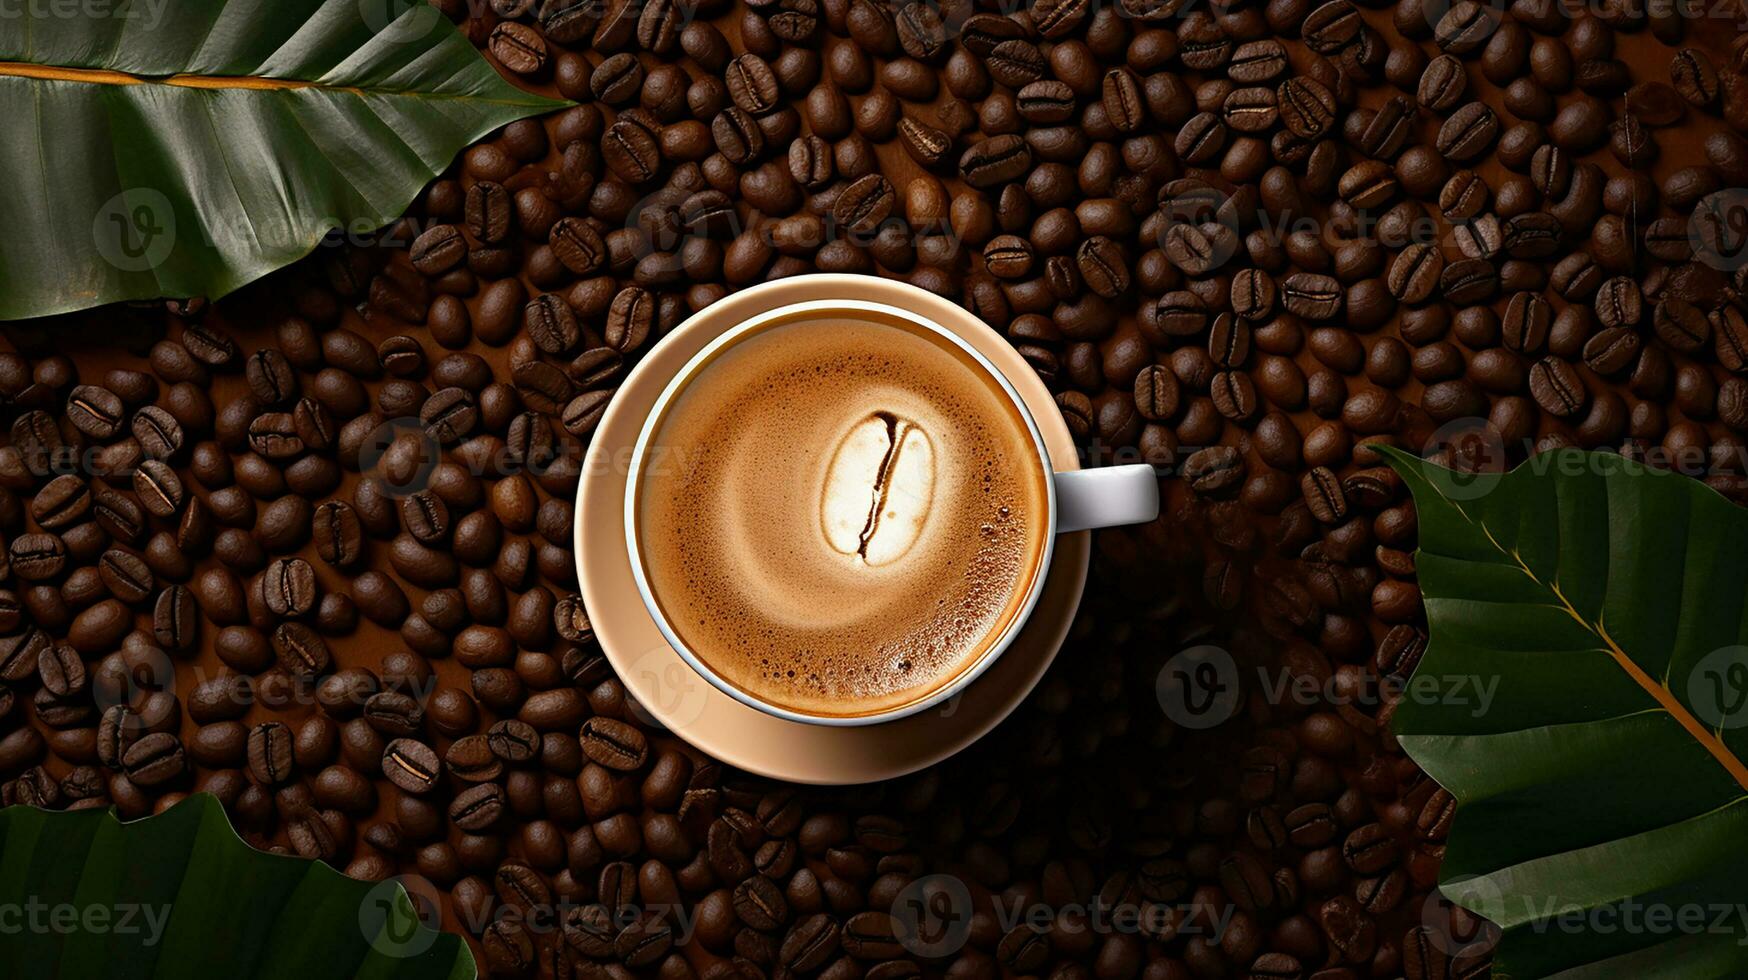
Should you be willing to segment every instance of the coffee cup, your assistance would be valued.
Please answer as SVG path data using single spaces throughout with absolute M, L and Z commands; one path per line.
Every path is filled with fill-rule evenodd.
M 1150 465 L 1054 472 L 1037 422 L 1010 380 L 967 341 L 927 317 L 886 302 L 828 299 L 778 306 L 731 327 L 698 352 L 670 379 L 644 421 L 632 452 L 624 504 L 624 532 L 638 594 L 667 642 L 705 681 L 749 707 L 785 720 L 829 726 L 873 725 L 916 714 L 956 696 L 986 671 L 1018 635 L 1038 602 L 1058 534 L 1150 521 L 1158 515 L 1158 476 Z

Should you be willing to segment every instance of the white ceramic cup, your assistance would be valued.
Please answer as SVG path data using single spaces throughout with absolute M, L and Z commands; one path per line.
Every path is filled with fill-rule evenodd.
M 1152 466 L 1142 464 L 1053 472 L 1045 442 L 1029 409 L 1008 378 L 970 344 L 932 320 L 889 304 L 847 299 L 802 302 L 772 309 L 730 328 L 693 356 L 669 382 L 645 419 L 631 456 L 624 505 L 624 530 L 633 573 L 643 603 L 666 640 L 688 665 L 713 686 L 744 704 L 775 717 L 798 722 L 832 726 L 860 726 L 886 722 L 918 713 L 954 697 L 990 667 L 1019 633 L 1035 607 L 1050 566 L 1056 534 L 1151 521 L 1159 511 L 1158 476 Z M 644 566 L 638 531 L 638 508 L 643 470 L 651 454 L 651 444 L 675 398 L 723 351 L 753 333 L 779 323 L 819 316 L 859 316 L 880 321 L 899 321 L 926 332 L 963 352 L 997 384 L 1027 426 L 1033 451 L 1027 461 L 1044 475 L 1049 532 L 1021 607 L 976 662 L 963 668 L 952 680 L 918 700 L 877 713 L 851 716 L 811 715 L 766 702 L 723 679 L 680 638 L 656 600 Z

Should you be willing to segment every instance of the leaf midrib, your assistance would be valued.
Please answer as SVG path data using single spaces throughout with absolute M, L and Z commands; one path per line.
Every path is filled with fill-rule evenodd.
M 1471 516 L 1461 505 L 1444 494 L 1435 484 L 1432 489 L 1463 519 L 1480 530 L 1491 546 L 1535 584 L 1554 598 L 1552 605 L 1565 611 L 1581 628 L 1595 637 L 1619 668 L 1719 763 L 1744 792 L 1748 794 L 1748 766 L 1679 701 L 1670 689 L 1653 678 L 1625 652 L 1600 622 L 1592 623 L 1575 608 L 1555 582 L 1543 582 L 1523 559 L 1517 550 L 1501 544 L 1484 521 Z
M 272 78 L 260 76 L 228 76 L 189 74 L 154 76 L 140 75 L 109 69 L 97 69 L 18 62 L 0 62 L 0 76 L 118 86 L 158 84 L 179 87 L 214 89 L 287 90 L 302 88 L 318 88 L 362 94 L 364 90 L 350 87 L 329 86 L 307 80 Z
M 289 91 L 307 89 L 346 94 L 362 98 L 369 96 L 410 96 L 422 99 L 463 99 L 484 104 L 514 106 L 528 105 L 543 97 L 530 94 L 528 101 L 487 98 L 473 95 L 413 90 L 334 85 L 317 81 L 246 75 L 212 75 L 185 73 L 166 75 L 141 75 L 109 69 L 97 69 L 18 62 L 0 62 L 0 78 L 8 77 L 121 87 L 151 85 L 209 90 Z

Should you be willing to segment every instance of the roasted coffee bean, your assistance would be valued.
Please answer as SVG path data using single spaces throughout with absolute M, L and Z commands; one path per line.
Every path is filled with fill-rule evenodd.
M 650 181 L 658 175 L 661 165 L 661 146 L 657 135 L 635 118 L 622 118 L 609 127 L 602 139 L 601 155 L 610 170 L 624 180 L 634 184 L 642 184 Z
M 1319 466 L 1305 473 L 1301 480 L 1302 492 L 1313 516 L 1325 524 L 1337 524 L 1346 520 L 1349 512 L 1349 504 L 1342 483 L 1330 469 Z
M 458 228 L 454 225 L 443 224 L 433 226 L 422 233 L 412 242 L 409 254 L 414 268 L 428 276 L 437 277 L 457 267 L 466 259 L 467 244 Z
M 239 355 L 239 348 L 233 337 L 217 326 L 197 320 L 184 323 L 181 336 L 182 346 L 198 361 L 211 367 L 223 367 L 232 363 Z
M 1483 102 L 1469 102 L 1455 111 L 1442 123 L 1434 145 L 1442 156 L 1461 162 L 1467 162 L 1479 156 L 1492 146 L 1499 134 L 1499 122 L 1492 109 Z
M 1372 823 L 1358 828 L 1345 839 L 1342 846 L 1343 858 L 1351 869 L 1362 875 L 1380 874 L 1390 868 L 1396 861 L 1398 852 L 1396 843 L 1390 831 L 1380 823 Z
M 8 547 L 8 563 L 12 572 L 20 578 L 29 581 L 43 581 L 57 578 L 65 568 L 67 559 L 67 548 L 63 539 L 53 534 L 43 533 L 26 533 L 13 538 Z
M 81 385 L 72 389 L 68 396 L 66 407 L 66 418 L 81 432 L 95 440 L 108 440 L 117 433 L 124 418 L 124 404 L 120 398 L 108 389 L 92 385 Z
M 424 720 L 424 710 L 419 701 L 409 695 L 394 691 L 382 691 L 372 695 L 365 701 L 361 715 L 369 726 L 386 735 L 397 737 L 412 737 L 418 735 Z
M 1222 118 L 1234 132 L 1253 134 L 1266 132 L 1273 127 L 1281 115 L 1274 89 L 1265 87 L 1238 88 L 1226 96 L 1221 105 Z
M 478 832 L 486 830 L 496 824 L 506 810 L 505 790 L 496 783 L 487 782 L 474 785 L 458 793 L 448 807 L 449 819 L 459 828 L 468 832 Z
M 187 766 L 183 746 L 175 735 L 164 732 L 151 732 L 134 741 L 121 755 L 122 768 L 128 779 L 138 786 L 153 787 L 169 781 L 181 775 Z
M 1707 314 L 1707 321 L 1711 329 L 1714 343 L 1713 347 L 1718 363 L 1732 372 L 1741 373 L 1748 369 L 1748 324 L 1741 312 L 1730 306 L 1723 306 Z M 17 558 L 15 553 L 13 566 L 17 569 Z
M 729 63 L 726 73 L 726 81 L 729 93 L 736 106 L 751 115 L 760 116 L 773 110 L 776 106 L 781 93 L 778 81 L 769 64 L 756 54 L 748 53 L 739 56 Z
M 860 959 L 892 962 L 901 960 L 904 948 L 898 937 L 898 927 L 891 914 L 877 909 L 851 915 L 845 922 L 842 930 L 841 941 L 845 953 Z
M 1638 334 L 1626 327 L 1606 327 L 1595 334 L 1585 343 L 1582 354 L 1585 364 L 1598 374 L 1607 377 L 1620 375 L 1636 364 L 1641 347 L 1641 340 Z
M 555 294 L 545 294 L 530 302 L 525 309 L 523 318 L 524 328 L 537 347 L 548 354 L 561 355 L 574 348 L 581 336 L 573 313 L 562 297 Z
M 1691 354 L 1703 348 L 1709 339 L 1710 326 L 1704 314 L 1692 304 L 1677 297 L 1664 297 L 1656 305 L 1653 311 L 1653 326 L 1658 337 L 1664 344 L 1680 352 Z
M 247 436 L 250 447 L 263 458 L 276 461 L 284 461 L 296 458 L 304 453 L 306 448 L 297 431 L 295 421 L 291 413 L 281 412 L 269 412 L 255 417 L 249 423 Z
M 985 140 L 969 148 L 958 162 L 962 178 L 975 188 L 990 188 L 1017 179 L 1030 169 L 1032 161 L 1031 149 L 1023 139 L 1014 135 L 1004 135 Z
M 1422 73 L 1418 82 L 1417 97 L 1420 104 L 1430 111 L 1441 114 L 1454 109 L 1466 90 L 1467 80 L 1465 71 L 1460 61 L 1453 55 L 1446 53 L 1433 58 Z
M 101 556 L 97 568 L 98 576 L 110 593 L 124 602 L 132 604 L 141 602 L 151 595 L 154 581 L 151 569 L 141 557 L 119 549 L 110 549 Z
M 1205 496 L 1218 495 L 1232 490 L 1242 481 L 1244 474 L 1244 459 L 1233 447 L 1217 446 L 1198 450 L 1185 461 L 1183 468 L 1183 477 L 1196 492 Z
M 1334 317 L 1341 308 L 1343 292 L 1339 284 L 1329 276 L 1307 273 L 1295 273 L 1282 282 L 1282 302 L 1288 311 L 1310 320 L 1322 320 Z
M 580 276 L 588 276 L 600 269 L 607 256 L 607 248 L 599 233 L 587 222 L 578 218 L 566 217 L 560 219 L 551 226 L 548 243 L 554 256 L 571 272 Z M 550 349 L 550 345 L 561 342 L 564 329 L 561 313 L 554 309 L 548 315 L 530 319 L 528 323 L 531 335 L 542 349 L 549 353 L 562 353 L 569 345 L 556 350 Z M 536 333 L 536 321 L 541 332 Z
M 896 202 L 896 195 L 890 182 L 883 175 L 869 174 L 852 183 L 839 195 L 833 208 L 833 218 L 837 224 L 859 235 L 870 235 L 891 215 Z
M 278 617 L 301 617 L 313 610 L 317 597 L 315 573 L 308 563 L 299 558 L 281 558 L 269 564 L 262 579 L 261 590 L 267 609 Z
M 1108 298 L 1116 298 L 1128 290 L 1130 282 L 1129 266 L 1120 246 L 1110 238 L 1103 236 L 1094 236 L 1081 244 L 1076 253 L 1076 264 L 1082 281 L 1098 295 Z
M 131 423 L 132 434 L 147 457 L 165 461 L 176 455 L 182 447 L 184 434 L 181 424 L 167 411 L 156 406 L 147 405 L 136 412 Z
M 303 624 L 295 622 L 286 622 L 275 628 L 271 636 L 271 644 L 281 667 L 287 672 L 295 676 L 313 677 L 326 672 L 331 664 L 331 656 L 326 644 L 314 630 Z
M 994 79 L 1009 88 L 1017 90 L 1040 79 L 1048 68 L 1048 62 L 1036 44 L 1026 39 L 1008 39 L 997 43 L 985 58 L 985 66 Z
M 474 394 L 458 387 L 448 387 L 435 392 L 420 408 L 419 415 L 426 436 L 441 445 L 451 445 L 471 434 L 479 421 L 479 414 Z
M 1128 133 L 1138 130 L 1146 120 L 1146 107 L 1140 81 L 1134 72 L 1126 66 L 1106 71 L 1101 88 L 1102 103 L 1108 120 L 1120 132 Z M 1270 92 L 1264 88 L 1250 91 Z
M 493 754 L 510 764 L 519 764 L 532 759 L 538 750 L 539 734 L 534 727 L 522 721 L 509 719 L 494 724 L 487 734 L 487 743 Z
M 1504 344 L 1508 349 L 1531 356 L 1539 356 L 1546 347 L 1552 324 L 1553 314 L 1549 304 L 1536 293 L 1518 293 L 1512 297 L 1501 320 L 1501 333 Z
M 267 722 L 250 729 L 247 740 L 247 760 L 249 773 L 261 785 L 269 787 L 279 786 L 292 778 L 294 772 L 293 733 L 287 725 L 279 722 Z
M 1330 0 L 1310 11 L 1301 24 L 1301 36 L 1307 46 L 1318 53 L 1328 55 L 1336 52 L 1345 47 L 1357 37 L 1361 29 L 1362 19 L 1357 9 L 1347 0 Z
M 611 769 L 625 771 L 641 768 L 648 756 L 647 741 L 641 732 L 626 723 L 603 717 L 594 717 L 585 722 L 579 736 L 585 754 L 592 760 Z
M 829 915 L 818 913 L 799 921 L 784 937 L 778 952 L 778 961 L 785 969 L 803 973 L 815 971 L 835 954 L 840 944 L 839 927 Z M 1039 0 L 1039 6 L 1084 3 L 1086 0 Z
M 86 517 L 92 507 L 93 500 L 90 488 L 85 481 L 71 474 L 64 474 L 53 479 L 37 493 L 30 503 L 31 516 L 43 530 L 54 531 L 61 530 Z
M 743 881 L 733 891 L 733 902 L 735 913 L 740 920 L 754 929 L 771 930 L 778 928 L 788 919 L 788 907 L 781 890 L 771 879 L 762 875 L 756 875 Z
M 651 0 L 642 5 L 636 25 L 635 36 L 640 47 L 647 51 L 662 55 L 671 52 L 678 44 L 680 32 L 684 25 L 686 16 L 676 0 Z
M 1077 106 L 1075 91 L 1065 83 L 1057 80 L 1040 80 L 1023 85 L 1015 95 L 1015 105 L 1021 116 L 1035 125 L 1054 125 L 1065 122 L 1072 117 Z
M 1215 374 L 1210 383 L 1210 394 L 1216 411 L 1223 417 L 1232 422 L 1245 423 L 1251 420 L 1258 412 L 1260 404 L 1254 383 L 1248 374 L 1236 371 L 1222 371 Z
M 409 738 L 399 738 L 388 743 L 384 750 L 382 761 L 383 776 L 402 790 L 417 795 L 429 792 L 436 787 L 439 776 L 439 760 L 434 750 L 423 742 Z
M 1249 325 L 1229 314 L 1221 314 L 1215 318 L 1210 331 L 1208 346 L 1209 356 L 1216 365 L 1230 369 L 1242 368 L 1249 358 L 1250 344 L 1250 330 Z
M 656 299 L 646 290 L 637 286 L 628 286 L 616 293 L 610 304 L 604 329 L 604 337 L 609 347 L 623 354 L 637 350 L 643 345 L 654 328 L 656 316 Z
M 503 185 L 489 180 L 482 180 L 469 187 L 465 199 L 465 221 L 468 231 L 478 240 L 490 246 L 505 241 L 512 232 L 513 210 L 510 195 Z
M 445 764 L 456 777 L 471 782 L 487 782 L 497 779 L 503 770 L 502 760 L 492 751 L 484 734 L 463 736 L 452 742 L 445 755 Z
M 171 585 L 160 592 L 155 602 L 153 612 L 153 637 L 165 650 L 184 651 L 191 649 L 198 635 L 199 627 L 199 609 L 193 592 L 181 585 Z
M 1235 235 L 1230 228 L 1218 223 L 1209 223 L 1204 225 L 1174 224 L 1168 232 L 1163 250 L 1172 264 L 1191 276 L 1202 276 L 1223 265 L 1236 248 Z
M 829 145 L 817 135 L 811 134 L 797 138 L 790 146 L 787 156 L 791 176 L 797 183 L 810 190 L 818 190 L 829 184 L 835 174 L 832 154 Z M 693 233 L 701 233 L 698 228 L 692 227 Z M 729 200 L 724 195 L 722 199 L 725 203 Z
M 181 479 L 170 465 L 159 459 L 141 460 L 132 477 L 133 490 L 144 508 L 154 516 L 162 518 L 173 517 L 180 509 L 187 496 Z
M 1160 365 L 1149 365 L 1138 373 L 1134 384 L 1133 397 L 1137 412 L 1147 419 L 1157 420 L 1168 419 L 1176 415 L 1180 398 L 1180 389 L 1177 379 L 1168 368 Z
M 78 651 L 67 645 L 55 645 L 45 649 L 37 656 L 36 671 L 44 692 L 58 699 L 68 699 L 84 693 L 87 683 L 86 669 Z
M 1546 357 L 1531 366 L 1528 380 L 1532 396 L 1545 412 L 1564 418 L 1574 417 L 1588 405 L 1588 394 L 1581 378 L 1570 363 L 1555 357 Z
M 1693 48 L 1684 48 L 1676 53 L 1670 67 L 1671 80 L 1676 91 L 1692 105 L 1703 108 L 1710 106 L 1716 101 L 1721 90 L 1718 72 L 1711 59 L 1704 51 Z
M 507 21 L 493 29 L 489 38 L 488 48 L 494 58 L 508 70 L 519 75 L 534 75 L 543 70 L 547 64 L 548 50 L 545 41 L 539 32 L 527 25 Z
M 1484 259 L 1474 258 L 1447 263 L 1440 278 L 1441 290 L 1447 300 L 1464 306 L 1484 301 L 1494 295 L 1499 286 L 1499 274 L 1492 264 Z
M 322 502 L 315 510 L 311 519 L 311 531 L 318 555 L 326 562 L 338 568 L 348 568 L 363 558 L 363 528 L 356 511 L 349 503 L 335 500 Z
M 600 420 L 612 395 L 611 391 L 598 391 L 583 392 L 571 400 L 562 411 L 561 420 L 566 431 L 576 438 L 586 438 L 594 429 Z
M 1635 327 L 1642 316 L 1643 300 L 1638 284 L 1629 277 L 1617 276 L 1603 282 L 1592 302 L 1599 322 L 1603 327 Z
M 946 132 L 908 118 L 901 118 L 897 126 L 901 144 L 911 158 L 928 168 L 934 168 L 944 160 L 953 146 L 953 139 Z M 868 175 L 864 180 L 877 175 Z

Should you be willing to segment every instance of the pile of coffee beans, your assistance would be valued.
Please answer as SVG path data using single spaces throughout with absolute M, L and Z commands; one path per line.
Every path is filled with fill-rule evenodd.
M 1039 0 L 1032 4 L 874 0 L 495 0 L 484 6 L 438 4 L 510 76 L 579 104 L 479 143 L 378 241 L 345 240 L 217 305 L 183 300 L 11 327 L 0 380 L 8 437 L 0 451 L 0 766 L 5 802 L 145 815 L 199 789 L 219 796 L 248 840 L 439 896 L 444 926 L 468 935 L 489 975 L 730 980 L 1038 976 L 1061 980 L 1469 978 L 1488 974 L 1488 927 L 1431 895 L 1455 807 L 1391 739 L 1389 681 L 1407 676 L 1425 647 L 1411 501 L 1373 448 L 1393 444 L 1467 467 L 1504 466 L 1558 445 L 1612 450 L 1699 477 L 1737 500 L 1748 494 L 1748 277 L 1748 61 L 1733 22 L 1687 23 L 1685 8 L 1551 2 Z M 1014 717 L 963 755 L 908 779 L 847 789 L 790 787 L 727 770 L 663 732 L 631 701 L 595 646 L 569 549 L 581 453 L 624 371 L 668 329 L 737 287 L 814 270 L 890 275 L 957 299 L 1009 338 L 1049 386 L 1090 462 L 1144 460 L 1161 468 L 1168 505 L 1157 524 L 1098 536 L 1092 587 L 1059 663 Z M 1236 665 L 1229 713 L 1190 717 L 1175 694 L 1182 658 Z

